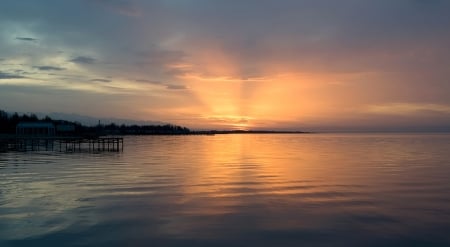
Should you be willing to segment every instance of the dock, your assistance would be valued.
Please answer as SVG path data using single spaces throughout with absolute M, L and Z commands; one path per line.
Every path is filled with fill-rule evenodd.
M 123 147 L 124 145 L 122 137 L 114 137 L 110 136 L 100 137 L 56 136 L 26 136 L 13 135 L 9 136 L 0 136 L 0 151 L 48 151 L 71 152 L 119 152 L 123 151 Z

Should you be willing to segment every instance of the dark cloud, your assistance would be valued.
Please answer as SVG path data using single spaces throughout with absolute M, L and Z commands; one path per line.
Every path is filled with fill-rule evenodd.
M 96 82 L 111 82 L 111 80 L 107 79 L 101 79 L 95 78 L 97 79 L 92 79 L 89 81 Z
M 137 79 L 134 81 L 142 83 L 147 83 L 152 84 L 159 85 L 163 84 L 159 81 L 150 80 L 144 79 Z
M 50 66 L 33 66 L 33 68 L 35 68 L 39 70 L 46 71 L 60 71 L 65 70 L 65 68 Z
M 166 85 L 166 89 L 173 90 L 184 90 L 188 89 L 185 85 L 169 84 L 170 85 Z
M 94 64 L 96 61 L 96 59 L 91 57 L 83 56 L 79 56 L 77 57 L 76 57 L 68 61 L 79 64 Z
M 144 79 L 137 79 L 134 81 L 138 82 L 143 83 L 156 85 L 165 87 L 166 89 L 173 90 L 184 90 L 188 89 L 188 87 L 184 85 L 179 84 L 175 84 L 167 83 L 161 81 L 157 81 Z
M 38 39 L 27 37 L 17 37 L 15 38 L 16 40 L 27 41 L 34 42 L 38 41 Z
M 0 72 L 0 79 L 16 79 L 25 78 L 24 76 L 12 74 L 8 73 Z

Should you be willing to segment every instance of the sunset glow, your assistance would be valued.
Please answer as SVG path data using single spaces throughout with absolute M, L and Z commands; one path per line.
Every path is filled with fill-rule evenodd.
M 27 8 L 37 10 L 21 13 L 22 4 L 11 1 L 4 3 L 0 11 L 0 105 L 6 111 L 49 113 L 61 112 L 81 115 L 173 123 L 196 129 L 277 129 L 300 130 L 441 130 L 450 127 L 449 69 L 450 19 L 446 11 L 450 6 L 446 1 L 405 1 L 401 3 L 386 1 L 324 1 L 250 1 L 240 2 L 218 1 L 135 1 L 83 1 L 45 4 L 29 1 Z

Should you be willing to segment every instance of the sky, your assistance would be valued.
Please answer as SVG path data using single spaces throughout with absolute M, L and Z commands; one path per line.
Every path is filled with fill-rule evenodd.
M 91 116 L 167 122 L 195 129 L 247 129 L 391 131 L 430 130 L 450 130 L 450 1 L 444 0 L 222 0 L 20 0 L 2 0 L 0 4 L 0 109 L 12 112 L 58 112 Z

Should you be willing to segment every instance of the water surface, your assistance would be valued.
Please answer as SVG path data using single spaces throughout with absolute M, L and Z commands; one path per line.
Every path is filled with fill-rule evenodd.
M 0 153 L 0 246 L 417 246 L 450 246 L 450 134 L 339 134 L 277 135 L 262 135 L 161 136 L 125 137 L 125 151 L 118 153 L 102 153 L 18 152 Z

